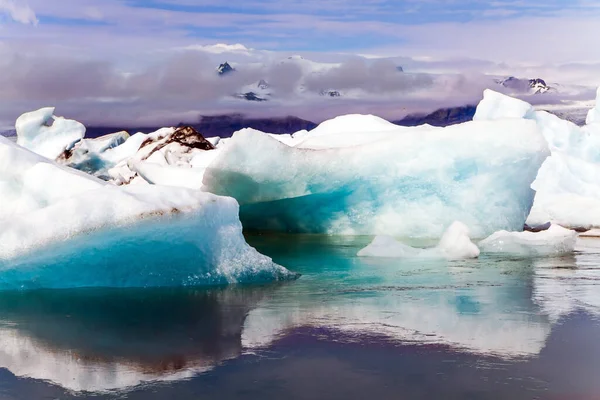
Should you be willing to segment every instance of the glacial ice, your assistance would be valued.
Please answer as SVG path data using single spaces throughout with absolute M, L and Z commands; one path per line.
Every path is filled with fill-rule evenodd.
M 597 91 L 596 102 L 596 104 L 594 108 L 589 111 L 586 120 L 586 124 L 600 123 L 600 86 Z
M 476 121 L 487 121 L 509 119 L 520 119 L 525 118 L 533 112 L 533 108 L 529 103 L 494 91 L 486 88 L 483 95 L 483 99 L 478 105 L 473 120 Z
M 110 161 L 111 154 L 110 150 L 119 147 L 125 143 L 130 137 L 128 133 L 123 131 L 107 135 L 93 139 L 83 139 L 76 143 L 73 148 L 59 156 L 57 161 L 68 166 L 91 174 L 100 177 L 106 177 L 107 168 L 112 165 Z
M 443 235 L 441 240 L 436 247 L 427 249 L 415 248 L 404 244 L 389 236 L 377 236 L 372 243 L 358 253 L 358 257 L 376 257 L 399 258 L 435 258 L 452 260 L 476 258 L 480 255 L 480 251 L 476 245 L 472 243 L 469 237 L 469 230 L 467 226 L 460 222 L 454 222 Z
M 98 286 L 170 286 L 220 284 L 245 281 L 282 279 L 293 275 L 247 245 L 242 235 L 242 227 L 238 218 L 238 206 L 235 200 L 184 188 L 151 185 L 141 186 L 117 187 L 86 174 L 58 164 L 0 137 L 0 192 L 2 204 L 0 211 L 0 289 L 27 288 L 52 288 Z
M 478 243 L 483 253 L 489 253 L 515 255 L 522 256 L 542 256 L 568 254 L 574 252 L 578 236 L 577 232 L 562 227 L 557 225 L 552 225 L 548 230 L 539 232 L 512 232 L 502 231 L 494 233 L 489 237 Z
M 21 115 L 17 120 L 15 126 L 18 138 L 16 143 L 36 153 L 53 160 L 59 157 L 64 151 L 72 148 L 74 144 L 81 140 L 84 137 L 86 129 L 84 125 L 76 121 L 54 116 L 55 107 L 48 107 Z
M 360 144 L 344 148 L 345 135 L 336 133 L 348 127 L 344 118 L 340 118 L 344 125 L 339 129 L 333 120 L 326 123 L 327 129 L 316 136 L 311 131 L 297 147 L 291 147 L 255 130 L 237 131 L 204 173 L 204 190 L 236 198 L 241 204 L 241 218 L 245 228 L 282 231 L 339 234 L 360 234 L 439 238 L 446 227 L 456 220 L 463 221 L 475 237 L 484 237 L 500 229 L 521 230 L 535 196 L 530 186 L 548 153 L 547 145 L 534 122 L 520 119 L 472 122 L 441 129 L 428 127 L 410 128 L 384 126 L 386 132 L 378 131 L 376 141 L 372 131 L 354 133 L 348 136 L 362 139 Z M 326 138 L 329 143 L 319 150 L 299 148 L 313 136 Z
M 536 192 L 534 204 L 527 221 L 531 225 L 539 225 L 550 221 L 566 227 L 577 228 L 590 228 L 600 226 L 600 123 L 595 123 L 600 103 L 600 90 L 599 88 L 596 107 L 589 112 L 587 125 L 580 127 L 570 122 L 544 111 L 535 111 L 529 103 L 487 90 L 477 109 L 475 120 L 493 120 L 497 118 L 521 118 L 535 121 L 547 142 L 551 153 L 540 169 L 537 177 L 531 186 Z

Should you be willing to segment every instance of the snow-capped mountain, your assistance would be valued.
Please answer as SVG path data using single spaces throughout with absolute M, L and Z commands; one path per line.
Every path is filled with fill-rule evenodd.
M 221 76 L 235 71 L 235 69 L 227 62 L 220 64 L 218 68 L 217 69 L 217 73 Z
M 336 90 L 321 90 L 319 94 L 322 96 L 331 97 L 340 97 L 342 96 L 340 92 Z
M 550 92 L 554 92 L 557 90 L 555 88 L 550 86 L 542 79 L 538 78 L 528 79 L 523 79 L 512 76 L 511 77 L 496 80 L 496 83 L 507 88 L 515 91 L 518 93 L 541 94 Z

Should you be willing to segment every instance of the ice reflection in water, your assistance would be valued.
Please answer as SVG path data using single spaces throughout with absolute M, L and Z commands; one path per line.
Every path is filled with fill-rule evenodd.
M 238 357 L 241 352 L 241 329 L 248 310 L 276 287 L 267 288 L 198 290 L 105 290 L 101 289 L 22 292 L 0 292 L 0 365 L 18 376 L 47 380 L 66 388 L 78 391 L 101 391 L 126 388 L 150 381 L 185 379 L 210 369 L 224 360 Z
M 355 255 L 371 238 L 331 238 L 319 236 L 251 236 L 247 240 L 261 251 L 292 270 L 304 274 L 300 280 L 284 284 L 204 290 L 91 290 L 0 293 L 0 364 L 18 376 L 47 380 L 68 389 L 93 391 L 122 390 L 147 382 L 184 380 L 211 370 L 245 353 L 259 353 L 295 331 L 318 332 L 320 328 L 339 332 L 347 340 L 362 341 L 366 336 L 383 335 L 397 343 L 442 344 L 464 354 L 492 356 L 504 359 L 532 359 L 539 355 L 557 324 L 565 317 L 583 310 L 592 315 L 600 316 L 600 239 L 581 240 L 578 254 L 559 258 L 509 259 L 482 256 L 479 260 L 455 261 L 369 259 L 359 258 Z

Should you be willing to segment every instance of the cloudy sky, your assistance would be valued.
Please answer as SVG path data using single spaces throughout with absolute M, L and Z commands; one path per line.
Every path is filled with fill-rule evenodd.
M 524 74 L 569 83 L 600 84 L 600 0 L 515 0 L 511 1 L 461 0 L 244 0 L 32 0 L 0 0 L 0 84 L 4 86 L 0 94 L 0 120 L 3 125 L 28 107 L 56 105 L 62 110 L 97 123 L 102 113 L 104 120 L 148 119 L 147 113 L 153 112 L 153 118 L 193 116 L 203 107 L 217 113 L 219 106 L 211 100 L 257 77 L 294 77 L 297 72 L 291 69 L 273 71 L 272 60 L 292 54 L 301 54 L 313 60 L 343 62 L 352 55 L 361 55 L 366 60 L 387 56 L 413 73 L 488 74 Z M 253 65 L 237 81 L 225 83 L 207 77 L 207 71 L 214 71 L 215 63 L 226 60 Z M 414 89 L 412 79 L 397 85 L 401 93 Z M 369 61 L 354 62 L 357 70 L 371 68 Z M 473 77 L 473 90 L 480 90 L 481 80 Z M 460 79 L 454 77 L 451 88 L 460 87 Z M 378 82 L 373 88 L 387 87 L 387 83 Z M 429 79 L 414 78 L 425 86 Z M 343 71 L 347 80 L 350 66 Z M 357 75 L 362 80 L 368 71 Z M 259 63 L 265 70 L 257 71 Z

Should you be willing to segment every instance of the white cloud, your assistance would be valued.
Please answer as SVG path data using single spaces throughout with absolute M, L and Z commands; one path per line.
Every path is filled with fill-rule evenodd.
M 201 51 L 213 54 L 234 53 L 240 53 L 248 55 L 253 50 L 239 43 L 235 44 L 230 44 L 219 43 L 212 45 L 191 45 L 184 48 L 184 50 L 194 50 Z
M 0 0 L 0 12 L 8 15 L 15 21 L 24 24 L 38 25 L 38 20 L 34 11 L 27 5 L 17 0 Z

